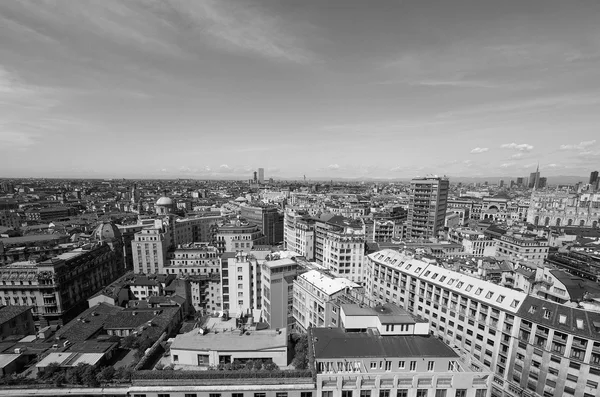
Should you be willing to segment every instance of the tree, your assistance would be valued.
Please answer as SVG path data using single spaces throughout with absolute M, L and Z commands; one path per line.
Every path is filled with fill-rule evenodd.
M 295 351 L 294 358 L 291 364 L 298 370 L 303 370 L 308 368 L 308 336 L 305 334 L 299 337 L 296 341 L 295 346 Z
M 110 383 L 113 379 L 115 376 L 116 372 L 113 366 L 106 366 L 100 370 L 96 376 L 97 381 L 100 383 Z
M 263 363 L 263 369 L 269 371 L 275 371 L 279 370 L 279 368 L 272 360 L 266 361 L 268 362 Z
M 95 387 L 99 385 L 97 378 L 97 373 L 98 373 L 97 369 L 93 366 L 87 364 L 83 364 L 81 370 L 82 370 L 81 375 L 81 383 L 86 386 L 91 387 Z
M 56 363 L 51 363 L 42 371 L 38 372 L 37 376 L 41 379 L 47 380 L 52 379 L 55 375 L 56 373 L 61 372 L 60 364 Z

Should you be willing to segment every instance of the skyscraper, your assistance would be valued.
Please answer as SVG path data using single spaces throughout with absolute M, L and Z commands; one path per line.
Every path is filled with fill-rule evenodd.
M 258 168 L 258 182 L 262 184 L 264 183 L 264 168 Z
M 598 175 L 599 175 L 598 171 L 592 171 L 590 175 L 589 184 L 593 185 L 598 179 Z
M 448 178 L 430 177 L 424 178 L 416 178 L 411 181 L 411 186 L 409 202 L 408 221 L 408 235 L 412 238 L 425 238 L 436 237 L 438 231 L 443 229 L 446 214 L 449 183 Z
M 538 186 L 539 179 L 540 175 L 539 168 L 539 164 L 535 172 L 530 174 L 529 183 L 529 188 L 537 188 Z

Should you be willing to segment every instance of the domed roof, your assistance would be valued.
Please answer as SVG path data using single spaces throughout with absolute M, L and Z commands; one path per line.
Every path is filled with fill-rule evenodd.
M 92 234 L 92 238 L 99 241 L 112 240 L 120 240 L 122 235 L 120 231 L 116 225 L 111 222 L 104 222 L 99 225 L 95 229 Z
M 234 201 L 239 202 L 245 202 L 249 201 L 245 198 L 240 196 L 241 197 L 239 197 Z
M 160 206 L 172 206 L 173 204 L 173 200 L 170 198 L 165 196 L 158 199 L 155 205 Z

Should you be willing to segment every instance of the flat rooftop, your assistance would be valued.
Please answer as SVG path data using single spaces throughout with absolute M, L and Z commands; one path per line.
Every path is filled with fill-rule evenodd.
M 202 334 L 200 329 L 195 329 L 187 333 L 177 335 L 171 345 L 171 349 L 202 351 L 252 351 L 267 350 L 277 348 L 287 348 L 287 334 L 285 328 L 279 331 L 273 330 L 249 331 L 242 333 L 238 328 L 231 331 L 226 331 L 210 332 Z
M 459 358 L 456 352 L 440 340 L 432 336 L 400 335 L 385 336 L 381 337 L 371 333 L 346 333 L 343 328 L 314 328 L 309 331 L 314 343 L 314 354 L 316 359 L 351 358 L 373 358 L 377 357 L 394 358 L 432 357 L 443 358 Z
M 347 288 L 360 288 L 360 285 L 345 278 L 334 277 L 317 270 L 311 270 L 298 276 L 304 279 L 308 282 L 324 292 L 329 296 Z
M 342 304 L 341 308 L 347 316 L 376 316 L 380 319 L 382 323 L 407 324 L 414 324 L 422 321 L 419 321 L 408 312 L 400 307 L 395 305 L 389 304 L 379 305 L 375 307 L 362 307 L 357 304 Z

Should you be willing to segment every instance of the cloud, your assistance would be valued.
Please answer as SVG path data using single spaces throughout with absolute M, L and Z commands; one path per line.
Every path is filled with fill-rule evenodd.
M 583 141 L 577 144 L 570 144 L 562 145 L 560 146 L 560 150 L 584 150 L 589 147 L 595 144 L 597 140 L 591 140 L 589 141 Z
M 224 50 L 235 52 L 240 51 L 257 54 L 266 58 L 296 63 L 311 63 L 314 59 L 314 54 L 302 47 L 299 38 L 292 34 L 290 28 L 296 24 L 292 21 L 283 21 L 259 8 L 246 6 L 246 2 L 237 2 L 221 0 L 208 0 L 201 3 L 201 9 L 198 15 L 199 21 L 203 27 L 202 33 L 207 34 L 212 37 L 212 44 Z
M 506 144 L 502 144 L 500 148 L 511 149 L 527 152 L 532 150 L 534 148 L 532 145 L 526 144 L 518 144 L 513 142 L 513 143 Z
M 336 171 L 340 169 L 340 166 L 337 164 L 330 164 L 327 168 L 330 170 Z
M 478 154 L 486 152 L 490 149 L 488 148 L 476 147 L 469 152 L 472 154 Z
M 518 159 L 522 159 L 526 157 L 526 153 L 522 152 L 518 152 L 510 156 L 509 158 L 514 160 Z
M 502 168 L 509 168 L 515 165 L 515 163 L 513 162 L 507 162 L 509 163 L 504 163 L 499 166 Z
M 220 165 L 216 172 L 221 173 L 233 173 L 235 172 L 235 168 L 233 168 L 226 164 L 221 164 L 223 165 Z

